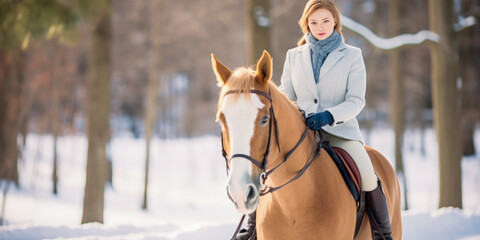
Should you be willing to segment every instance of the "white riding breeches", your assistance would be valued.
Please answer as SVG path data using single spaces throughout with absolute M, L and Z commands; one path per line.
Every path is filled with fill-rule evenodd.
M 323 131 L 325 135 L 326 140 L 328 141 L 330 146 L 334 147 L 338 147 L 343 149 L 349 153 L 357 165 L 361 176 L 362 186 L 362 191 L 371 191 L 375 189 L 378 185 L 377 181 L 377 177 L 373 168 L 370 158 L 361 142 L 354 140 L 350 140 L 342 138 L 335 136 Z

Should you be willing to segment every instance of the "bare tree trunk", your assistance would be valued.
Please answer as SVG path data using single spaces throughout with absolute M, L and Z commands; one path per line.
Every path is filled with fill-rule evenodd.
M 401 48 L 390 50 L 389 54 L 391 69 L 391 78 L 392 80 L 390 89 L 391 119 L 394 130 L 395 160 L 395 168 L 398 176 L 400 176 L 404 186 L 404 203 L 405 209 L 408 209 L 407 192 L 406 178 L 404 170 L 402 153 L 404 128 L 405 123 L 404 88 L 402 72 Z M 396 36 L 400 34 L 401 30 L 400 22 L 401 22 L 401 0 L 394 0 L 390 2 L 390 28 L 392 36 Z
M 248 30 L 249 34 L 247 43 L 248 45 L 248 56 L 249 64 L 255 64 L 262 54 L 264 50 L 270 51 L 271 48 L 270 33 L 271 20 L 269 16 L 270 6 L 270 0 L 247 0 L 248 22 Z
M 440 43 L 432 43 L 431 47 L 432 57 L 432 92 L 434 111 L 434 120 L 437 137 L 439 153 L 439 174 L 440 188 L 439 207 L 445 207 L 450 206 L 462 208 L 461 160 L 462 156 L 462 147 L 460 135 L 460 117 L 457 81 L 458 76 L 457 47 L 456 37 L 453 29 L 454 23 L 453 4 L 453 0 L 447 0 L 441 1 L 433 0 L 429 0 L 429 11 L 430 29 L 439 34 L 441 40 Z
M 475 155 L 476 151 L 475 150 L 474 135 L 476 119 L 475 117 L 469 114 L 463 114 L 461 119 L 462 131 L 462 155 L 466 156 L 470 156 Z M 468 107 L 465 107 L 462 111 L 462 112 L 469 111 L 473 111 L 475 110 L 468 109 L 464 109 Z
M 107 6 L 100 11 L 98 17 L 93 24 L 93 30 L 89 66 L 89 74 L 87 84 L 88 95 L 87 100 L 87 111 L 88 115 L 87 120 L 88 144 L 87 169 L 83 211 L 82 223 L 97 222 L 103 223 L 104 197 L 105 184 L 107 180 L 107 170 L 106 147 L 109 137 L 110 88 L 109 85 L 111 72 L 110 59 L 111 33 L 111 14 L 110 1 Z
M 477 80 L 480 78 L 480 74 L 478 68 L 480 65 L 480 26 L 478 23 L 461 32 L 458 37 L 459 45 L 459 62 L 461 62 L 459 69 L 459 73 L 462 79 L 461 100 L 461 109 L 462 115 L 461 119 L 463 148 L 462 152 L 464 156 L 475 155 L 476 151 L 475 149 L 474 134 L 476 124 L 480 119 L 480 102 L 478 97 L 480 96 L 480 82 Z M 466 12 L 475 11 L 473 9 L 480 7 L 480 2 L 473 0 L 462 0 L 462 12 Z
M 5 222 L 5 214 L 6 204 L 7 196 L 9 188 L 9 187 L 11 183 L 10 181 L 2 181 L 4 182 L 1 182 L 5 184 L 3 193 L 3 197 L 2 201 L 0 217 L 0 226 L 3 226 Z M 1 187 L 1 183 L 0 185 Z
M 20 131 L 21 124 L 19 123 L 23 122 L 22 114 L 19 114 L 24 106 L 22 106 L 22 91 L 24 54 L 20 49 L 16 50 L 4 50 L 0 50 L 0 107 L 1 111 L 0 118 L 0 179 L 4 179 L 7 181 L 14 181 L 18 186 L 18 170 L 17 166 L 18 158 L 18 154 L 17 137 Z
M 109 138 L 107 142 L 106 149 L 107 168 L 107 182 L 110 187 L 113 188 L 113 166 L 111 148 L 111 135 L 109 135 Z
M 150 28 L 151 48 L 149 52 L 149 74 L 148 85 L 146 90 L 147 94 L 146 98 L 145 121 L 146 152 L 145 167 L 145 184 L 143 200 L 142 209 L 147 209 L 148 191 L 149 163 L 150 159 L 150 149 L 151 139 L 153 135 L 157 104 L 156 102 L 158 94 L 159 83 L 158 64 L 158 56 L 160 48 L 160 45 L 158 33 L 158 14 L 158 0 L 150 0 Z
M 58 83 L 59 85 L 58 79 L 56 76 L 56 68 L 58 64 L 58 58 L 57 60 L 56 49 L 57 45 L 53 40 L 50 44 L 51 49 L 50 54 L 53 59 L 52 70 L 51 75 L 52 83 L 51 81 L 52 87 L 52 101 L 50 113 L 51 114 L 50 119 L 51 129 L 53 136 L 54 141 L 53 148 L 53 169 L 52 173 L 53 191 L 55 195 L 58 193 L 57 184 L 58 186 L 58 175 L 57 171 L 58 165 L 58 158 L 57 149 L 59 126 L 59 88 Z
M 426 120 L 424 116 L 425 114 L 425 107 L 423 103 L 418 103 L 418 106 L 415 106 L 413 110 L 414 112 L 414 120 L 413 118 L 414 123 L 413 125 L 417 128 L 418 128 L 420 136 L 419 146 L 418 146 L 420 153 L 422 156 L 426 156 L 425 145 L 425 132 L 427 127 L 425 122 Z

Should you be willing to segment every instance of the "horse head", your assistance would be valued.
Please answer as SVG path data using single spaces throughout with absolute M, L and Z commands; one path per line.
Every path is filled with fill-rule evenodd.
M 262 168 L 268 152 L 269 144 L 272 133 L 271 98 L 268 94 L 269 90 L 269 82 L 272 76 L 272 60 L 268 52 L 264 51 L 262 56 L 256 65 L 256 69 L 240 67 L 232 71 L 222 63 L 212 54 L 212 67 L 217 79 L 218 85 L 221 89 L 218 105 L 216 120 L 221 126 L 223 147 L 228 169 L 227 191 L 238 211 L 245 214 L 254 211 L 258 205 L 260 192 Z

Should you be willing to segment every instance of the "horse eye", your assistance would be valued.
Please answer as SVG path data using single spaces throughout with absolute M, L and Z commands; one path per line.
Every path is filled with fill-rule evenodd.
M 264 126 L 267 125 L 269 118 L 269 116 L 268 115 L 264 115 L 260 120 L 260 126 Z

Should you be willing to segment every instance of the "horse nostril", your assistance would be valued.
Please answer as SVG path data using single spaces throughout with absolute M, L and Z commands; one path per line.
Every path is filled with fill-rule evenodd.
M 257 193 L 256 189 L 254 185 L 250 185 L 248 186 L 248 190 L 247 201 L 248 201 L 252 200 L 256 198 Z

